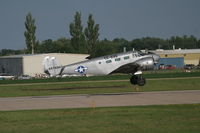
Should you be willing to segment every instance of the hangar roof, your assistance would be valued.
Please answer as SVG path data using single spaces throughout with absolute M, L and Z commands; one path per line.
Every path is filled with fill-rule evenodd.
M 188 53 L 193 54 L 200 54 L 200 49 L 181 49 L 169 50 L 157 49 L 159 50 L 150 51 L 153 52 L 157 54 L 190 54 Z
M 61 55 L 70 55 L 83 56 L 90 56 L 87 54 L 81 54 L 67 53 L 47 53 L 43 54 L 30 54 L 16 55 L 4 56 L 0 56 L 0 58 L 20 58 L 34 56 L 48 56 Z

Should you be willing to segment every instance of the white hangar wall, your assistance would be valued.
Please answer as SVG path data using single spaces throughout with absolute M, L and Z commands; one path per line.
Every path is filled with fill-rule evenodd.
M 56 53 L 53 53 L 49 54 L 41 54 L 29 56 L 24 56 L 23 59 L 23 73 L 31 76 L 35 76 L 37 75 L 44 74 L 43 69 L 43 64 L 42 64 L 45 57 L 49 56 L 51 59 L 51 57 L 55 57 L 59 62 L 62 66 L 78 62 L 86 60 L 85 58 L 89 56 L 90 55 L 82 54 L 70 54 Z
M 26 55 L 18 55 L 10 56 L 0 57 L 0 73 L 7 73 L 15 75 L 20 75 L 24 74 L 28 75 L 33 76 L 44 74 L 43 69 L 43 62 L 44 58 L 48 56 L 51 58 L 51 57 L 55 57 L 59 62 L 62 66 L 78 62 L 86 60 L 85 58 L 89 56 L 90 55 L 84 54 L 74 54 L 56 53 L 50 53 L 48 54 L 44 54 Z

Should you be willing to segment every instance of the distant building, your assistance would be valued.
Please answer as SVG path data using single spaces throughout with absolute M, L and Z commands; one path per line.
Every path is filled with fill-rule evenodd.
M 54 57 L 59 61 L 61 65 L 66 65 L 86 60 L 86 57 L 90 56 L 86 54 L 74 54 L 56 53 L 50 53 L 48 54 L 44 54 L 26 55 L 20 55 L 8 56 L 4 56 L 0 57 L 0 73 L 7 73 L 15 75 L 23 75 L 21 74 L 33 76 L 38 75 L 44 74 L 43 69 L 43 64 L 42 64 L 45 57 L 49 56 L 50 57 Z
M 167 50 L 157 49 L 159 50 L 151 51 L 152 52 L 153 52 L 159 55 L 160 55 L 161 59 L 161 61 L 167 63 L 166 65 L 174 65 L 181 66 L 182 62 L 181 58 L 185 59 L 182 61 L 184 61 L 184 65 L 187 64 L 191 64 L 198 65 L 200 62 L 200 49 L 181 49 Z M 176 59 L 178 59 L 173 61 L 174 64 L 170 64 L 170 62 L 167 62 L 171 60 L 172 62 L 172 58 Z
M 185 64 L 184 63 L 184 58 L 182 57 L 177 57 L 175 58 L 161 58 L 158 64 L 156 65 L 159 66 L 161 64 L 168 65 L 172 65 L 176 67 L 177 68 L 183 68 Z

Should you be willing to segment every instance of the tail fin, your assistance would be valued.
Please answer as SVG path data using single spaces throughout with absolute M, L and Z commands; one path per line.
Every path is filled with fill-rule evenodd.
M 62 67 L 59 62 L 55 57 L 50 57 L 48 56 L 44 58 L 43 63 L 44 73 L 45 73 L 52 77 L 57 76 L 60 74 Z

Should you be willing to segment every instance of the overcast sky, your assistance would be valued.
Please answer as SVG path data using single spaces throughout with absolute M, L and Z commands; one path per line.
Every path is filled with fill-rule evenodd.
M 36 36 L 37 40 L 42 41 L 47 39 L 51 39 L 55 40 L 61 37 L 65 37 L 70 38 L 69 29 L 69 25 L 73 20 L 76 11 L 80 11 L 82 15 L 82 22 L 85 28 L 87 21 L 88 15 L 92 13 L 96 23 L 100 24 L 100 39 L 106 38 L 111 40 L 117 37 L 124 38 L 128 40 L 150 36 L 151 37 L 159 37 L 164 39 L 169 38 L 172 36 L 193 35 L 199 39 L 200 37 L 200 0 L 0 0 L 0 49 L 22 49 L 26 47 L 25 42 L 24 33 L 25 29 L 24 24 L 26 15 L 30 12 L 35 19 L 37 28 L 36 31 Z

